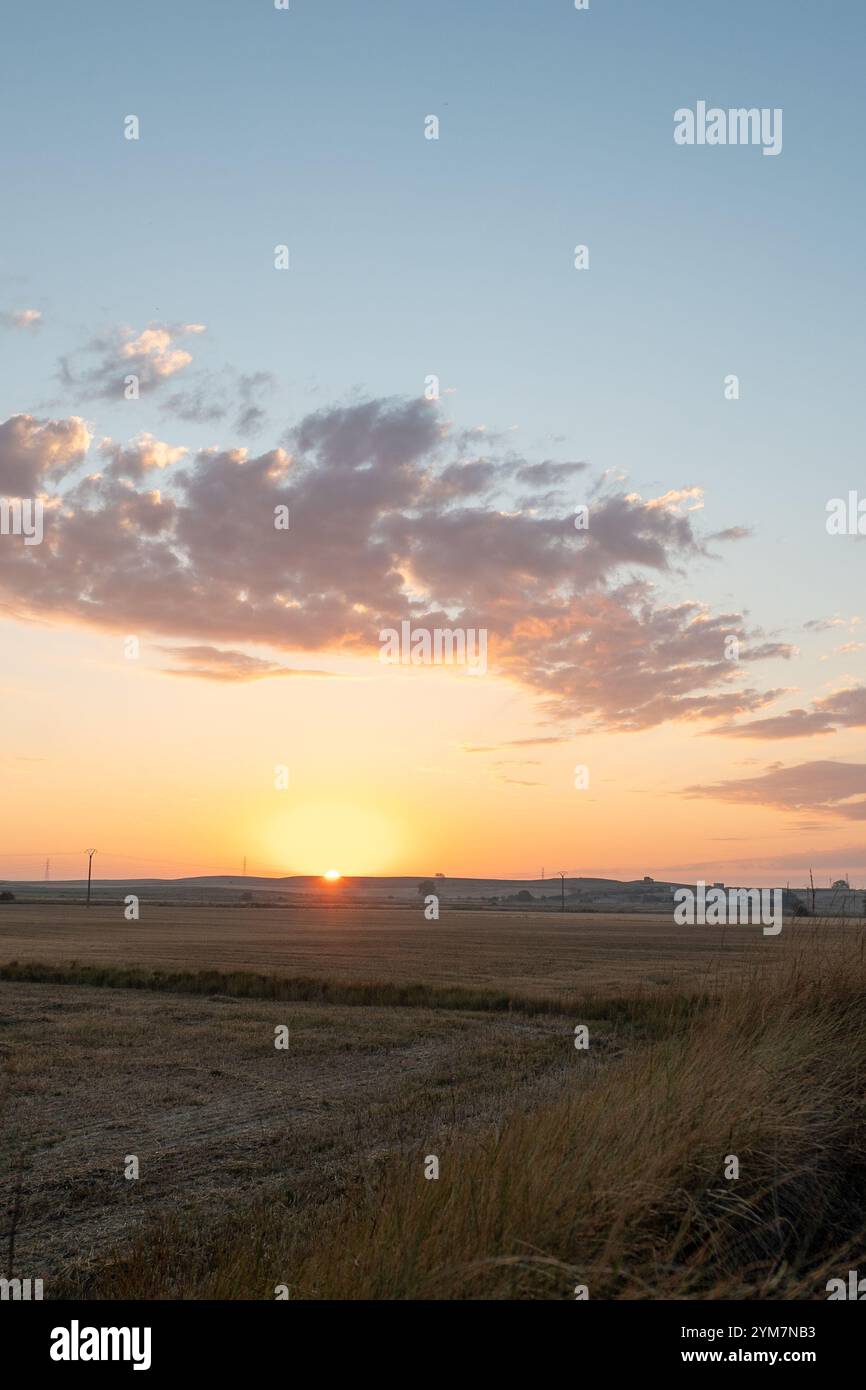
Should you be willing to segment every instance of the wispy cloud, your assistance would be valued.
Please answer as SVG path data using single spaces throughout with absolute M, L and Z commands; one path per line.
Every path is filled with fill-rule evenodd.
M 23 308 L 10 311 L 0 312 L 0 326 L 15 329 L 31 330 L 40 327 L 43 318 L 42 311 L 32 308 Z
M 162 324 L 156 323 L 139 330 L 124 327 L 94 339 L 76 354 L 61 358 L 59 375 L 64 385 L 88 397 L 122 400 L 128 378 L 135 376 L 141 396 L 164 388 L 166 383 L 189 366 L 193 359 L 190 351 L 178 345 L 178 340 L 206 332 L 203 324 Z
M 787 767 L 775 766 L 754 777 L 686 787 L 685 794 L 694 797 L 706 797 L 716 800 L 769 807 L 790 811 L 822 812 L 847 819 L 859 820 L 866 819 L 866 764 L 831 761 L 811 761 Z
M 463 745 L 463 751 L 469 753 L 488 753 L 499 752 L 506 748 L 525 747 L 533 747 L 543 745 L 559 745 L 572 741 L 572 735 L 558 735 L 531 737 L 503 741 L 496 744 L 480 745 Z
M 220 649 L 207 645 L 180 646 L 159 646 L 155 648 L 170 657 L 177 665 L 161 668 L 164 673 L 222 682 L 244 683 L 265 678 L 299 676 L 321 677 L 332 676 L 330 672 L 300 668 L 291 668 L 230 649 Z
M 729 736 L 743 738 L 780 739 L 826 735 L 842 728 L 866 727 L 866 685 L 856 685 L 816 699 L 806 708 L 796 708 L 778 715 L 751 721 L 744 724 L 731 724 L 715 731 Z

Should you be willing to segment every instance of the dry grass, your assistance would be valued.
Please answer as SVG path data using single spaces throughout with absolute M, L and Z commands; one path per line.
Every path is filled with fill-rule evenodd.
M 776 1297 L 822 1296 L 824 1270 L 847 1268 L 852 1249 L 862 1253 L 866 1227 L 866 1029 L 866 972 L 861 941 L 816 961 L 795 957 L 771 989 L 759 981 L 725 994 L 666 1041 L 637 1049 L 620 1067 L 597 1072 L 585 1087 L 531 1115 L 515 1116 L 491 1143 L 471 1142 L 444 1156 L 440 1182 L 423 1182 L 417 1161 L 390 1175 L 380 1203 L 360 1202 L 329 1240 L 308 1251 L 296 1272 L 296 1296 L 351 1298 L 567 1297 L 578 1282 L 600 1298 Z M 726 1181 L 723 1164 L 731 1153 L 739 1157 L 740 1179 Z

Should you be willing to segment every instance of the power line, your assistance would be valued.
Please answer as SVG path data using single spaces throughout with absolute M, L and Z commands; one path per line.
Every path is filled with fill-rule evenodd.
M 224 870 L 228 861 L 196 861 L 188 860 L 178 861 L 149 856 L 137 856 L 122 852 L 103 851 L 103 859 L 112 859 L 121 858 L 140 863 L 167 864 L 180 867 L 191 866 Z M 8 851 L 4 857 L 11 860 L 20 859 L 43 859 L 45 850 L 37 852 L 26 852 Z M 78 858 L 90 851 L 86 848 L 73 851 L 51 851 L 51 858 L 72 857 Z
M 35 858 L 42 859 L 45 853 L 44 849 L 37 852 L 24 852 L 10 851 L 7 857 L 19 859 L 28 858 Z M 51 857 L 79 857 L 82 853 L 87 853 L 86 849 L 77 849 L 74 851 L 50 851 Z

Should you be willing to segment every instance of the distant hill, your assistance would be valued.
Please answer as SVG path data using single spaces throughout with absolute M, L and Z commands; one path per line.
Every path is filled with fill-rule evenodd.
M 92 901 L 118 901 L 130 892 L 150 901 L 225 904 L 251 901 L 261 905 L 321 903 L 418 903 L 420 884 L 433 884 L 432 890 L 446 902 L 483 905 L 556 907 L 562 904 L 563 887 L 559 878 L 525 879 L 453 877 L 423 874 L 408 876 L 345 877 L 334 883 L 326 883 L 320 876 L 296 875 L 276 878 L 250 875 L 211 875 L 170 879 L 154 878 L 93 879 Z M 630 905 L 650 910 L 655 906 L 669 910 L 674 882 L 628 881 L 594 877 L 566 877 L 564 889 L 566 904 L 573 910 L 583 907 Z M 21 901 L 80 901 L 87 893 L 84 879 L 49 881 L 0 881 Z
M 315 875 L 272 876 L 216 875 L 173 878 L 93 879 L 91 900 L 95 903 L 119 903 L 130 892 L 151 903 L 215 906 L 240 906 L 295 908 L 310 906 L 395 906 L 421 903 L 420 885 L 437 894 L 443 904 L 471 909 L 559 910 L 563 903 L 563 886 L 559 877 L 527 879 L 451 877 L 434 874 L 345 877 L 332 884 Z M 695 883 L 647 878 L 632 880 L 574 876 L 565 878 L 564 901 L 566 911 L 672 913 L 672 893 L 679 887 L 694 887 Z M 809 889 L 784 889 L 784 912 L 804 912 L 819 915 L 866 916 L 866 891 L 839 887 L 815 890 L 814 909 Z M 85 879 L 62 880 L 0 880 L 0 891 L 9 890 L 18 902 L 83 902 L 86 896 Z M 11 905 L 0 902 L 0 913 Z

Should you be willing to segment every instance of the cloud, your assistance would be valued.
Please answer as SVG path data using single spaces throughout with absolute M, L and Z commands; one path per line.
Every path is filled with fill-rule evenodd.
M 695 486 L 690 488 L 680 489 L 673 489 L 645 504 L 651 509 L 663 509 L 676 515 L 680 514 L 684 503 L 690 503 L 686 510 L 691 511 L 703 509 L 703 489 Z M 639 494 L 629 494 L 627 500 L 640 500 Z
M 262 398 L 272 392 L 276 384 L 276 379 L 272 373 L 265 371 L 258 371 L 250 374 L 239 374 L 237 381 L 238 402 L 235 428 L 240 435 L 247 437 L 259 433 L 266 421 L 266 413 L 261 403 Z
M 107 470 L 108 474 L 116 478 L 138 480 L 145 476 L 149 470 L 162 470 L 174 464 L 187 455 L 188 451 L 185 447 L 174 447 L 158 440 L 150 433 L 143 433 L 124 447 L 109 438 L 101 439 L 99 447 L 100 453 L 110 461 Z
M 543 745 L 559 745 L 573 741 L 571 735 L 552 735 L 554 736 L 530 737 L 503 741 L 497 744 L 483 745 L 463 745 L 463 751 L 469 753 L 482 753 L 499 752 L 506 748 L 523 747 L 533 747 Z
M 244 448 L 209 449 L 180 461 L 149 434 L 126 446 L 105 444 L 108 467 L 65 490 L 40 547 L 0 547 L 0 597 L 17 612 L 206 643 L 260 643 L 283 650 L 379 651 L 378 633 L 408 618 L 414 626 L 487 628 L 492 669 L 539 694 L 547 718 L 585 717 L 599 727 L 631 731 L 672 719 L 720 720 L 760 710 L 780 693 L 741 685 L 747 663 L 791 654 L 790 647 L 761 639 L 737 613 L 713 614 L 697 599 L 665 604 L 655 586 L 708 552 L 693 524 L 701 490 L 689 486 L 646 500 L 608 479 L 592 501 L 589 529 L 576 532 L 568 506 L 528 510 L 495 493 L 499 467 L 505 486 L 526 463 L 492 446 L 487 459 L 466 457 L 478 438 L 450 431 L 435 407 L 422 400 L 361 400 L 313 412 L 284 434 L 283 446 L 254 456 Z M 740 663 L 725 660 L 726 640 L 735 635 L 743 646 Z M 276 507 L 289 507 L 290 529 L 275 529 Z
M 775 766 L 756 777 L 687 787 L 684 792 L 690 796 L 770 807 L 791 811 L 822 812 L 853 820 L 866 819 L 866 765 L 831 761 L 811 761 L 788 767 Z
M 810 844 L 806 847 L 788 846 L 774 854 L 761 857 L 740 858 L 722 861 L 716 860 L 698 861 L 688 865 L 677 865 L 680 870 L 701 876 L 708 870 L 717 878 L 735 873 L 741 882 L 749 875 L 758 872 L 776 874 L 776 883 L 780 886 L 789 875 L 792 889 L 801 889 L 808 885 L 810 868 L 816 870 L 820 869 L 833 878 L 850 869 L 866 869 L 866 847 L 849 845 L 820 851 Z M 808 823 L 796 827 L 807 832 L 839 830 L 826 824 L 819 826 Z M 816 888 L 828 887 L 827 881 L 820 882 L 816 871 Z
M 18 414 L 0 423 L 0 495 L 10 497 L 33 497 L 44 490 L 49 482 L 55 483 L 84 460 L 91 441 L 91 435 L 83 420 L 76 415 L 62 420 L 48 419 L 39 420 L 28 414 Z
M 753 534 L 752 528 L 741 526 L 733 526 L 710 534 L 707 538 L 708 541 L 730 542 L 750 538 Z
M 808 708 L 797 708 L 781 714 L 739 725 L 733 724 L 714 731 L 734 737 L 782 739 L 832 733 L 841 728 L 866 727 L 866 686 L 856 685 L 813 700 Z
M 497 468 L 491 460 L 476 460 L 454 463 L 447 466 L 434 478 L 429 479 L 425 494 L 428 503 L 445 503 L 459 499 L 465 499 L 492 491 L 497 482 Z
M 533 487 L 557 485 L 569 482 L 576 474 L 587 470 L 589 466 L 586 462 L 556 462 L 548 460 L 539 463 L 524 465 L 518 468 L 516 475 L 518 482 L 527 484 Z
M 840 617 L 825 617 L 825 618 L 809 620 L 805 621 L 803 625 L 805 630 L 816 633 L 819 633 L 840 626 L 844 626 L 845 620 Z
M 196 423 L 210 423 L 225 419 L 233 412 L 235 432 L 246 438 L 258 434 L 266 422 L 266 413 L 261 403 L 263 397 L 273 391 L 276 381 L 274 375 L 265 371 L 244 374 L 227 367 L 220 372 L 201 373 L 191 381 L 187 389 L 173 393 L 164 401 L 163 410 L 183 420 Z
M 182 391 L 175 392 L 164 401 L 164 410 L 187 422 L 196 423 L 211 423 L 225 418 L 228 413 L 228 407 L 224 399 L 217 394 L 208 375 L 203 375 L 195 384 Z
M 0 326 L 16 329 L 32 329 L 40 327 L 43 315 L 41 311 L 33 308 L 25 308 L 8 312 L 0 313 Z
M 160 389 L 172 378 L 189 366 L 193 359 L 187 350 L 177 345 L 177 339 L 206 332 L 203 324 L 152 324 L 137 332 L 130 328 L 122 328 L 102 337 L 96 338 L 73 359 L 61 358 L 60 376 L 65 385 L 90 397 L 123 400 L 128 376 L 136 376 L 140 394 L 144 395 Z M 83 357 L 85 365 L 78 365 Z
M 267 418 L 263 408 L 251 404 L 242 408 L 238 415 L 235 427 L 238 433 L 245 436 L 251 436 L 259 433 L 263 427 Z
M 174 675 L 225 682 L 245 682 L 276 676 L 332 676 L 330 672 L 300 668 L 291 668 L 232 650 L 220 649 L 205 644 L 179 647 L 158 646 L 157 650 L 169 655 L 178 665 L 162 668 L 164 673 Z

